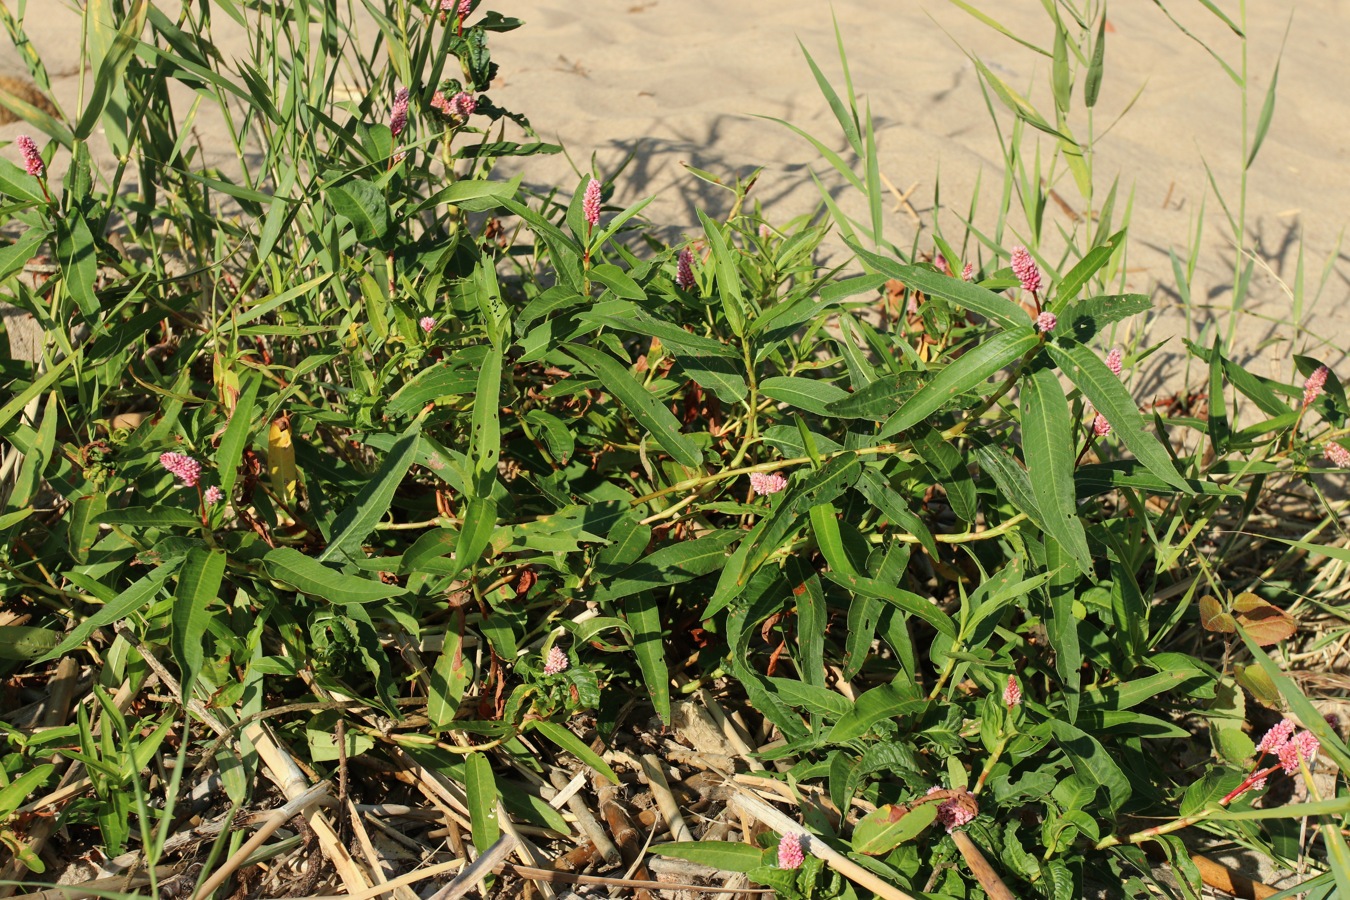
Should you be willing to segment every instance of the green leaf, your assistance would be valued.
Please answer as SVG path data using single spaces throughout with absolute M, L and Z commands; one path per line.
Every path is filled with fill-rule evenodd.
M 604 263 L 591 266 L 589 273 L 591 278 L 613 291 L 620 298 L 638 301 L 644 300 L 646 296 L 644 291 L 630 275 L 616 265 Z
M 1058 379 L 1052 370 L 1043 368 L 1030 374 L 1023 382 L 1021 409 L 1023 448 L 1029 480 L 1047 529 L 1075 561 L 1083 574 L 1091 574 L 1092 562 L 1084 528 L 1077 511 L 1074 476 L 1076 450 L 1069 407 Z
M 1065 722 L 1053 719 L 1048 722 L 1051 733 L 1079 776 L 1105 788 L 1108 795 L 1107 811 L 1114 816 L 1133 792 L 1130 783 L 1116 762 L 1096 738 Z
M 1047 120 L 1041 116 L 1031 103 L 992 72 L 978 59 L 973 59 L 974 64 L 981 76 L 1007 108 L 1019 118 L 1041 131 L 1076 146 L 1075 142 L 1067 135 L 1051 126 Z
M 1103 243 L 1093 247 L 1072 269 L 1061 278 L 1056 286 L 1055 312 L 1063 318 L 1061 308 L 1076 297 L 1082 289 L 1100 269 L 1106 265 L 1117 251 L 1124 246 L 1124 241 L 1127 231 L 1123 228 Z
M 490 762 L 484 752 L 471 753 L 465 760 L 465 789 L 470 819 L 473 844 L 480 854 L 487 851 L 500 837 L 500 826 L 498 820 L 498 793 Z
M 30 626 L 2 625 L 0 629 L 0 660 L 27 661 L 40 657 L 48 653 L 59 644 L 61 636 L 59 632 L 46 628 Z
M 654 706 L 663 723 L 669 724 L 671 720 L 670 691 L 670 677 L 665 655 L 660 609 L 651 592 L 644 591 L 625 598 L 623 605 L 624 616 L 632 630 L 633 645 L 646 688 Z
M 1280 55 L 1277 59 L 1264 99 L 1249 153 L 1244 168 L 1248 169 L 1252 166 L 1268 132 L 1275 107 L 1277 86 L 1284 45 L 1282 41 Z M 1285 36 L 1287 40 L 1288 31 L 1287 27 Z M 1292 12 L 1289 23 L 1292 24 Z
M 148 604 L 157 594 L 166 579 L 175 571 L 182 560 L 173 560 L 154 570 L 119 594 L 102 608 L 73 629 L 57 647 L 39 658 L 36 662 L 43 662 L 62 656 L 85 642 L 94 630 L 114 623 L 129 616 Z
M 1052 55 L 1052 85 L 1055 104 L 1060 114 L 1067 113 L 1070 107 L 1072 82 L 1068 62 L 1067 35 L 1062 21 L 1056 17 L 1056 29 Z
M 740 355 L 734 348 L 715 339 L 694 334 L 677 325 L 655 317 L 638 307 L 634 307 L 625 315 L 612 312 L 586 312 L 577 317 L 582 321 L 594 321 L 625 332 L 658 338 L 664 347 L 683 361 L 685 355 L 700 357 L 712 356 L 739 359 Z
M 928 700 L 914 698 L 894 684 L 884 684 L 867 691 L 858 697 L 850 711 L 840 719 L 827 735 L 827 741 L 832 744 L 843 744 L 861 737 L 869 732 L 872 727 L 882 721 L 901 716 L 915 714 L 927 708 Z
M 912 430 L 913 445 L 923 464 L 933 478 L 942 484 L 954 513 L 964 521 L 973 523 L 978 515 L 977 491 L 969 469 L 969 461 L 956 445 L 943 439 L 937 429 L 930 427 L 920 427 Z
M 335 536 L 318 558 L 321 563 L 342 556 L 361 557 L 361 544 L 388 511 L 395 493 L 416 457 L 420 425 L 415 425 L 402 436 L 385 457 L 380 467 L 358 494 L 348 504 L 333 522 L 332 531 Z
M 72 211 L 69 215 L 56 221 L 56 256 L 63 276 L 62 281 L 66 291 L 87 319 L 95 320 L 99 312 L 99 303 L 96 292 L 97 256 L 93 235 L 83 215 L 77 211 Z
M 906 430 L 923 421 L 958 396 L 979 386 L 994 374 L 1039 346 L 1042 337 L 1028 325 L 1020 328 L 1003 332 L 967 352 L 938 372 L 935 377 L 884 423 L 877 436 L 880 440 Z
M 834 459 L 808 477 L 789 486 L 771 512 L 756 525 L 725 564 L 713 595 L 702 615 L 705 620 L 722 610 L 742 593 L 752 577 L 797 529 L 811 507 L 831 502 L 856 481 L 861 471 L 861 466 L 856 456 L 849 454 Z
M 174 657 L 180 668 L 183 697 L 189 697 L 205 657 L 204 642 L 208 626 L 208 606 L 218 597 L 226 565 L 226 554 L 222 551 L 197 548 L 189 551 L 180 572 L 172 609 L 172 636 L 171 645 Z
M 29 794 L 45 783 L 55 771 L 55 764 L 41 764 L 21 773 L 0 791 L 0 820 L 6 819 L 20 807 Z
M 694 468 L 702 462 L 702 455 L 695 443 L 680 432 L 680 423 L 666 406 L 662 404 L 622 365 L 609 354 L 596 349 L 576 344 L 569 344 L 566 349 L 581 365 L 602 382 L 604 389 L 620 401 L 627 410 L 678 463 Z
M 908 370 L 880 377 L 865 387 L 827 405 L 828 414 L 835 417 L 864 418 L 880 421 L 894 413 L 917 392 L 929 375 L 915 370 Z
M 458 366 L 453 362 L 439 363 L 424 369 L 389 398 L 386 408 L 387 415 L 396 418 L 402 418 L 418 412 L 429 403 L 452 397 L 473 393 L 479 373 L 472 369 Z
M 726 547 L 743 535 L 739 530 L 727 529 L 694 540 L 681 542 L 663 547 L 625 568 L 600 586 L 595 595 L 596 602 L 607 603 L 646 590 L 653 590 L 666 585 L 679 584 L 721 569 L 727 560 Z
M 396 585 L 385 584 L 377 579 L 344 574 L 336 569 L 291 547 L 283 546 L 269 551 L 264 558 L 264 567 L 268 577 L 303 593 L 340 605 L 371 603 L 403 595 L 407 590 Z
M 497 503 L 489 498 L 473 497 L 463 508 L 461 530 L 455 546 L 454 565 L 449 573 L 449 577 L 453 578 L 477 562 L 487 547 L 496 528 L 497 510 Z
M 163 506 L 153 508 L 135 507 L 107 510 L 93 517 L 92 522 L 98 525 L 106 524 L 134 528 L 169 527 L 191 528 L 200 526 L 200 520 L 197 516 L 185 509 Z
M 1007 298 L 976 285 L 944 274 L 925 266 L 906 265 L 866 250 L 853 241 L 845 240 L 847 244 L 864 262 L 883 274 L 901 281 L 911 290 L 919 290 L 926 294 L 946 299 L 960 307 L 973 311 L 1007 328 L 1016 328 L 1028 324 L 1027 315 L 1018 305 Z
M 745 335 L 747 313 L 745 300 L 742 294 L 740 276 L 732 250 L 728 246 L 720 225 L 713 222 L 700 208 L 697 212 L 711 250 L 716 274 L 716 291 L 728 324 L 739 338 Z
M 879 473 L 871 469 L 864 469 L 856 486 L 858 491 L 889 520 L 892 525 L 917 538 L 922 545 L 934 558 L 938 558 L 938 549 L 930 531 L 919 515 L 910 509 L 903 497 L 891 488 Z
M 388 232 L 390 225 L 389 204 L 382 191 L 374 183 L 361 179 L 352 179 L 341 184 L 331 185 L 325 189 L 325 195 L 335 211 L 352 222 L 358 240 L 367 244 L 378 242 Z
M 439 730 L 448 729 L 455 718 L 461 701 L 471 681 L 471 667 L 464 655 L 462 635 L 452 625 L 446 632 L 441 654 L 430 674 L 430 687 L 427 700 L 427 715 L 433 728 Z
M 841 388 L 828 382 L 817 379 L 798 376 L 775 376 L 764 379 L 760 384 L 761 393 L 771 399 L 788 404 L 794 408 L 829 417 L 834 415 L 830 409 L 831 405 L 848 398 L 849 394 Z
M 1168 452 L 1147 429 L 1144 418 L 1126 389 L 1096 353 L 1082 344 L 1049 342 L 1047 346 L 1049 353 L 1062 370 L 1112 426 L 1113 431 L 1141 463 L 1155 475 L 1182 492 L 1189 494 L 1194 492 L 1177 470 Z
M 694 841 L 656 844 L 649 847 L 650 852 L 659 856 L 686 860 L 726 871 L 746 873 L 761 865 L 766 852 L 744 843 L 730 843 L 723 841 Z
M 536 719 L 530 722 L 530 729 L 542 735 L 566 752 L 572 755 L 601 774 L 613 784 L 619 784 L 618 777 L 611 768 L 590 746 L 564 725 L 552 721 Z
M 851 845 L 854 852 L 875 856 L 887 853 L 899 845 L 915 838 L 936 819 L 938 803 L 930 802 L 921 804 L 910 810 L 902 805 L 886 804 L 869 813 L 854 826 Z
M 470 456 L 474 471 L 474 478 L 468 488 L 469 495 L 476 499 L 489 497 L 496 480 L 501 448 L 500 419 L 501 379 L 505 347 L 495 344 L 487 355 L 479 374 L 471 419 Z
M 903 612 L 921 619 L 943 634 L 955 639 L 957 630 L 951 618 L 927 599 L 905 590 L 866 577 L 833 571 L 822 573 L 830 581 L 855 593 L 887 602 Z
M 255 405 L 262 379 L 257 372 L 249 372 L 245 377 L 243 387 L 216 451 L 215 458 L 222 493 L 227 499 L 231 496 L 236 482 L 243 451 L 249 442 Z
M 1092 55 L 1084 83 L 1084 98 L 1085 106 L 1090 109 L 1095 106 L 1099 96 L 1104 69 L 1105 38 L 1107 21 L 1106 11 L 1103 9 L 1095 40 L 1093 46 Z

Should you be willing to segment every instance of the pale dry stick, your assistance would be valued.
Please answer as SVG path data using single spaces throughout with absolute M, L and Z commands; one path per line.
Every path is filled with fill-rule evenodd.
M 663 772 L 661 760 L 653 754 L 644 754 L 641 758 L 641 773 L 652 792 L 658 807 L 667 822 L 671 837 L 678 841 L 693 841 L 694 837 L 685 822 Z
M 882 181 L 897 198 L 897 210 L 903 208 L 908 211 L 915 224 L 921 223 L 921 218 L 908 199 L 918 187 L 919 181 L 915 182 L 902 194 L 884 173 L 879 173 Z
M 458 876 L 430 897 L 428 900 L 455 900 L 476 887 L 487 875 L 492 873 L 516 848 L 516 840 L 509 831 L 499 839 L 461 872 Z
M 963 831 L 952 831 L 951 836 L 969 867 L 991 900 L 1017 900 L 968 835 Z
M 725 711 L 707 688 L 699 690 L 700 699 L 732 748 L 736 751 L 752 770 L 761 771 L 765 769 L 764 765 L 752 755 L 753 751 L 746 737 L 727 716 Z
M 617 865 L 622 860 L 617 848 L 601 827 L 582 799 L 571 789 L 584 783 L 586 772 L 579 772 L 569 785 L 564 774 L 556 769 L 551 772 L 551 778 L 560 791 L 554 802 L 555 803 L 561 798 L 576 818 L 577 825 L 594 846 L 608 865 Z
M 357 893 L 338 895 L 320 895 L 305 897 L 284 897 L 277 900 L 371 900 L 402 886 L 406 886 L 463 868 L 465 863 L 462 858 L 435 865 L 400 876 L 381 885 L 365 889 Z
M 913 896 L 886 882 L 876 875 L 839 853 L 819 839 L 811 839 L 806 842 L 805 849 L 821 859 L 838 873 L 886 900 L 916 900 Z M 738 794 L 731 801 L 742 813 L 758 820 L 780 834 L 806 834 L 805 829 L 788 816 L 770 806 L 745 789 L 737 786 Z
M 735 888 L 717 887 L 624 878 L 619 878 L 563 872 L 550 869 L 540 869 L 505 863 L 498 868 L 509 869 L 522 876 L 540 880 L 577 884 L 592 884 L 612 887 L 643 888 L 651 890 L 682 891 L 722 894 L 747 893 L 752 894 L 772 894 L 773 888 Z M 728 876 L 740 873 L 723 873 Z
M 294 799 L 304 794 L 309 788 L 307 779 L 287 749 L 278 741 L 264 722 L 254 722 L 244 728 L 243 733 L 250 740 L 272 779 L 288 799 Z M 370 886 L 366 876 L 349 852 L 326 815 L 311 804 L 302 814 L 318 838 L 321 850 L 333 865 L 347 892 L 352 895 L 367 890 Z
M 231 731 L 202 702 L 193 697 L 184 698 L 178 681 L 157 658 L 153 653 L 123 621 L 116 624 L 115 631 L 130 643 L 144 659 L 146 663 L 159 677 L 165 686 L 181 705 L 195 713 L 201 720 L 219 736 L 227 736 Z
M 371 839 L 355 803 L 348 797 L 346 801 L 346 812 L 353 832 L 374 882 L 374 886 L 385 884 L 393 870 L 384 856 L 377 851 Z M 415 892 L 406 887 L 399 887 L 393 892 L 398 900 L 419 900 Z
M 210 896 L 258 849 L 279 829 L 294 817 L 304 814 L 311 807 L 330 796 L 328 782 L 320 782 L 297 796 L 270 813 L 255 833 L 233 854 L 216 868 L 210 877 L 190 895 L 190 900 Z
M 152 882 L 148 875 L 139 875 L 128 880 L 125 875 L 119 874 L 99 878 L 77 884 L 57 886 L 38 892 L 23 895 L 23 900 L 84 900 L 115 893 L 121 893 L 148 885 Z M 155 879 L 161 883 L 175 875 L 175 866 L 165 866 L 155 868 Z

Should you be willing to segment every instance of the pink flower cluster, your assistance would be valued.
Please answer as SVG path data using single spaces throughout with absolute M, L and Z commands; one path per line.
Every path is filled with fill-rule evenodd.
M 436 325 L 436 320 L 430 316 L 426 316 L 419 319 L 419 326 L 425 333 L 429 333 L 435 329 Z
M 220 487 L 214 485 L 207 488 L 204 493 L 204 499 L 207 504 L 215 504 L 221 501 L 224 496 L 223 492 Z
M 793 870 L 800 868 L 804 861 L 805 855 L 802 843 L 802 836 L 796 833 L 788 833 L 781 838 L 778 847 L 778 868 Z
M 1347 451 L 1342 445 L 1332 442 L 1328 442 L 1324 449 L 1324 454 L 1326 458 L 1339 468 L 1350 468 L 1350 451 Z
M 1310 731 L 1295 732 L 1295 724 L 1289 720 L 1283 720 L 1268 731 L 1257 745 L 1256 751 L 1260 754 L 1272 754 L 1277 757 L 1285 773 L 1292 775 L 1299 771 L 1301 760 L 1311 766 L 1320 748 L 1320 742 Z
M 585 219 L 589 226 L 593 227 L 599 223 L 601 211 L 601 185 L 596 179 L 591 178 L 584 191 L 583 206 L 583 212 Z
M 1036 293 L 1041 288 L 1041 275 L 1038 268 L 1026 248 L 1021 245 L 1013 248 L 1011 255 L 1011 265 L 1021 284 L 1023 291 L 1029 293 Z
M 976 816 L 974 810 L 956 798 L 952 798 L 945 801 L 938 806 L 937 813 L 937 819 L 946 829 L 949 834 L 955 829 L 971 822 Z M 944 789 L 939 786 L 934 786 L 927 791 L 929 795 Z
M 29 135 L 21 135 L 15 140 L 23 157 L 26 170 L 29 175 L 40 178 L 45 177 L 45 165 L 34 140 Z
M 1113 348 L 1106 356 L 1106 364 L 1112 373 L 1118 377 L 1122 374 L 1123 360 L 1121 348 Z
M 1057 326 L 1057 318 L 1055 314 L 1047 310 L 1039 313 L 1035 323 L 1037 330 L 1044 334 L 1050 333 Z
M 1112 427 L 1109 421 L 1101 414 L 1097 413 L 1094 418 L 1092 425 L 1094 435 L 1098 437 L 1105 437 L 1111 433 Z
M 751 487 L 754 493 L 761 496 L 779 493 L 787 487 L 787 478 L 779 473 L 769 473 L 753 472 L 749 477 Z
M 161 465 L 173 474 L 186 486 L 197 486 L 202 470 L 201 463 L 187 455 L 177 452 L 169 451 L 161 454 L 159 460 Z
M 396 92 L 392 109 L 389 126 L 394 138 L 398 138 L 405 129 L 407 124 L 410 93 L 409 88 L 403 87 Z
M 543 670 L 545 675 L 553 675 L 558 674 L 566 670 L 569 666 L 570 662 L 566 654 L 561 648 L 555 646 L 550 649 Z
M 963 268 L 962 273 L 962 279 L 967 282 L 971 281 L 973 276 L 973 263 L 966 263 Z
M 1325 384 L 1329 374 L 1329 369 L 1324 365 L 1319 367 L 1309 375 L 1304 384 L 1303 401 L 1302 405 L 1305 410 L 1310 405 L 1321 395 L 1325 392 Z
M 1021 704 L 1023 699 L 1022 692 L 1015 676 L 1009 674 L 1002 698 L 1004 704 L 1009 710 Z
M 677 266 L 676 283 L 679 288 L 687 291 L 692 289 L 695 283 L 695 278 L 692 266 L 693 258 L 692 252 L 687 248 L 680 250 L 677 259 Z
M 461 91 L 448 98 L 441 91 L 435 91 L 430 105 L 445 116 L 465 120 L 472 116 L 476 109 L 476 99 L 469 93 Z

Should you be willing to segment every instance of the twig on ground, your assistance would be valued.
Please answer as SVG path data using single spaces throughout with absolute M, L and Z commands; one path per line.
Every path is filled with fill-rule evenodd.
M 954 831 L 951 835 L 958 849 L 961 853 L 967 865 L 980 883 L 991 900 L 1017 900 L 965 831 Z
M 559 797 L 565 797 L 564 802 L 575 817 L 579 828 L 592 843 L 608 865 L 618 865 L 621 859 L 618 849 L 605 833 L 583 800 L 575 793 L 568 794 L 569 783 L 563 772 L 555 769 L 551 772 L 551 778 L 560 791 Z M 580 772 L 572 781 L 574 785 L 579 778 L 584 784 L 585 772 Z
M 641 770 L 644 780 L 652 791 L 659 810 L 665 818 L 672 838 L 677 841 L 693 841 L 694 837 L 684 820 L 678 804 L 671 791 L 662 769 L 662 761 L 653 754 L 644 754 L 641 758 Z

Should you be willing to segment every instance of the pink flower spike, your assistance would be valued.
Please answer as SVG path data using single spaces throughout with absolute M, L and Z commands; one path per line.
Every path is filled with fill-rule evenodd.
M 585 189 L 583 203 L 583 211 L 585 219 L 589 226 L 593 227 L 599 223 L 601 208 L 601 185 L 596 179 L 592 178 L 587 185 Z
M 1009 675 L 1003 694 L 1003 703 L 1009 709 L 1016 707 L 1022 703 L 1022 692 L 1014 675 Z
M 935 267 L 941 272 L 946 275 L 951 276 L 953 272 L 949 263 L 943 254 L 939 252 L 935 255 L 934 263 Z
M 569 668 L 570 661 L 566 654 L 561 648 L 554 646 L 549 651 L 543 671 L 545 675 L 555 675 L 565 671 Z
M 410 90 L 404 87 L 398 89 L 395 95 L 389 126 L 394 138 L 398 138 L 405 129 L 407 124 Z
M 1302 731 L 1289 740 L 1279 751 L 1278 755 L 1280 763 L 1286 774 L 1292 775 L 1298 772 L 1300 758 L 1311 767 L 1320 748 L 1320 742 L 1311 732 Z
M 461 91 L 448 100 L 449 114 L 462 119 L 468 119 L 476 111 L 476 100 L 474 96 L 466 92 Z
M 754 493 L 761 496 L 775 494 L 784 490 L 787 485 L 787 478 L 778 473 L 765 473 L 755 472 L 750 474 L 750 484 Z
M 1111 433 L 1112 427 L 1109 421 L 1101 414 L 1097 413 L 1094 418 L 1092 426 L 1094 434 L 1098 437 L 1105 437 Z
M 975 818 L 975 813 L 964 804 L 955 799 L 951 799 L 939 805 L 937 812 L 937 819 L 946 829 L 949 834 L 955 829 L 967 824 Z
M 972 280 L 973 276 L 973 263 L 966 263 L 962 271 L 962 279 L 968 282 Z
M 692 266 L 693 260 L 693 253 L 686 247 L 680 251 L 677 258 L 677 266 L 676 283 L 679 288 L 687 291 L 692 289 L 695 284 L 695 278 Z
M 212 486 L 207 488 L 204 494 L 204 499 L 207 504 L 215 504 L 221 501 L 224 495 L 221 489 L 217 486 Z
M 1326 458 L 1339 468 L 1350 468 L 1350 452 L 1340 445 L 1336 443 L 1328 443 L 1324 449 L 1324 454 Z
M 459 19 L 463 20 L 467 18 L 471 10 L 472 0 L 459 0 L 457 14 Z
M 45 177 L 45 165 L 35 142 L 29 135 L 21 135 L 15 140 L 23 157 L 26 170 L 29 175 L 40 178 Z
M 201 464 L 191 457 L 180 453 L 170 451 L 162 453 L 159 459 L 161 465 L 173 474 L 186 486 L 197 486 L 201 473 Z
M 436 328 L 436 320 L 430 316 L 424 316 L 419 321 L 419 325 L 424 332 L 428 334 Z
M 1324 365 L 1319 367 L 1309 375 L 1304 384 L 1303 407 L 1305 409 L 1325 391 L 1325 384 L 1330 371 Z
M 1057 317 L 1052 313 L 1048 311 L 1042 311 L 1038 316 L 1035 323 L 1036 329 L 1042 333 L 1047 334 L 1053 330 L 1057 324 Z
M 1265 753 L 1278 754 L 1289 741 L 1296 725 L 1290 720 L 1285 719 L 1269 729 L 1256 746 L 1256 753 L 1261 754 Z
M 794 833 L 788 833 L 781 838 L 778 847 L 778 865 L 780 869 L 796 870 L 804 863 L 805 855 L 802 845 L 801 835 Z
M 1119 377 L 1122 371 L 1122 351 L 1118 348 L 1113 348 L 1107 355 L 1106 360 L 1106 364 L 1113 374 Z
M 1041 276 L 1038 268 L 1025 247 L 1019 246 L 1013 248 L 1011 256 L 1011 265 L 1022 286 L 1023 291 L 1035 294 L 1041 287 Z

